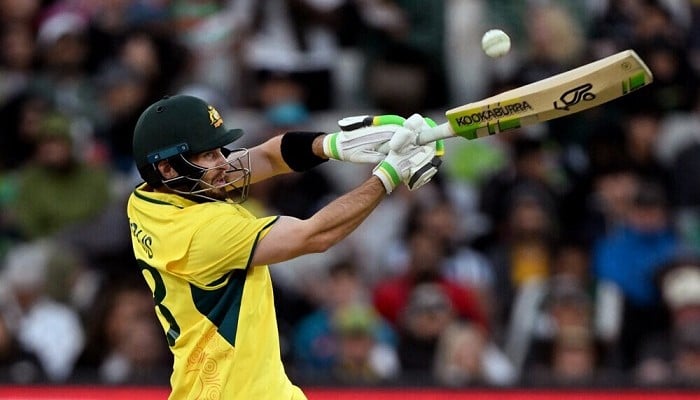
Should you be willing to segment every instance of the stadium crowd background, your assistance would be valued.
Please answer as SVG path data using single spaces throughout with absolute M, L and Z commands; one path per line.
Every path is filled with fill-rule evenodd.
M 444 166 L 433 185 L 416 192 L 401 190 L 391 196 L 345 243 L 323 253 L 272 267 L 284 361 L 293 380 L 301 385 L 493 387 L 697 387 L 700 383 L 700 137 L 700 1 L 692 0 L 483 1 L 473 0 L 0 0 L 0 383 L 167 384 L 171 359 L 154 313 L 151 295 L 133 259 L 124 202 L 138 180 L 130 158 L 132 128 L 144 107 L 165 94 L 190 93 L 204 98 L 220 110 L 227 125 L 245 128 L 247 145 L 288 129 L 335 130 L 337 119 L 349 115 L 419 112 L 441 122 L 445 109 L 552 75 L 627 48 L 635 49 L 655 73 L 654 85 L 603 107 L 520 131 L 469 142 L 458 139 L 448 141 Z M 334 196 L 353 186 L 370 173 L 372 166 L 329 162 L 313 171 L 254 186 L 248 206 L 253 212 L 307 217 Z M 502 59 L 487 59 L 478 46 L 482 32 L 497 25 L 512 35 L 513 51 Z

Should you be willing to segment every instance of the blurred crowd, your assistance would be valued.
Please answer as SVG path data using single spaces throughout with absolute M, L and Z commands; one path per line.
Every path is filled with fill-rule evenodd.
M 449 139 L 442 170 L 430 185 L 413 193 L 404 188 L 391 195 L 345 242 L 323 253 L 272 266 L 283 355 L 290 376 L 300 385 L 433 385 L 455 387 L 600 386 L 700 387 L 700 0 L 0 0 L 0 383 L 167 384 L 172 360 L 155 314 L 152 296 L 133 258 L 124 202 L 139 179 L 131 159 L 131 139 L 136 119 L 147 105 L 166 94 L 185 93 L 200 96 L 220 109 L 227 126 L 245 129 L 244 145 L 252 145 L 290 129 L 334 132 L 338 118 L 352 115 L 394 113 L 407 117 L 416 111 L 444 122 L 444 110 L 559 73 L 625 49 L 635 49 L 654 73 L 655 83 L 619 100 L 573 116 L 475 141 Z M 289 175 L 253 186 L 246 207 L 258 215 L 283 214 L 304 218 L 369 175 L 373 166 L 330 162 L 307 173 Z M 481 34 L 494 26 L 510 33 L 514 48 L 505 58 L 488 59 L 480 49 Z

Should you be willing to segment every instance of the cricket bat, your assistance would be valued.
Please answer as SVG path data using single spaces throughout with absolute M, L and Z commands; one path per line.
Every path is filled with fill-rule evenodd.
M 463 105 L 446 111 L 447 122 L 432 128 L 423 130 L 419 139 L 422 144 L 457 136 L 471 140 L 570 115 L 598 106 L 630 93 L 650 84 L 653 80 L 653 74 L 634 50 L 625 50 L 618 53 L 545 79 L 522 86 L 479 101 Z

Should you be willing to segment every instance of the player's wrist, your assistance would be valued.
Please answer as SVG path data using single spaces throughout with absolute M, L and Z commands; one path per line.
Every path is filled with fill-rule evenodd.
M 325 160 L 330 158 L 325 152 L 324 145 L 326 138 L 331 135 L 324 133 L 314 138 L 311 147 L 312 153 L 316 156 Z
M 377 177 L 381 182 L 384 187 L 387 194 L 389 194 L 402 182 L 402 178 L 399 172 L 389 161 L 383 160 L 373 169 L 373 175 Z
M 386 187 L 380 176 L 377 175 L 373 173 L 370 177 L 368 181 L 372 184 L 376 185 L 378 191 L 379 189 L 383 194 L 387 195 L 389 194 L 386 189 Z
M 321 144 L 322 152 L 324 157 L 329 159 L 342 160 L 342 154 L 337 142 L 339 133 L 332 133 L 330 134 L 326 134 L 322 139 Z

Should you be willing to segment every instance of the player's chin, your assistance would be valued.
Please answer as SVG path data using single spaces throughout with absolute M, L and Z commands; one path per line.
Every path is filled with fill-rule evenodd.
M 223 188 L 213 188 L 205 192 L 206 195 L 217 200 L 225 200 L 228 198 L 228 194 L 226 190 Z

